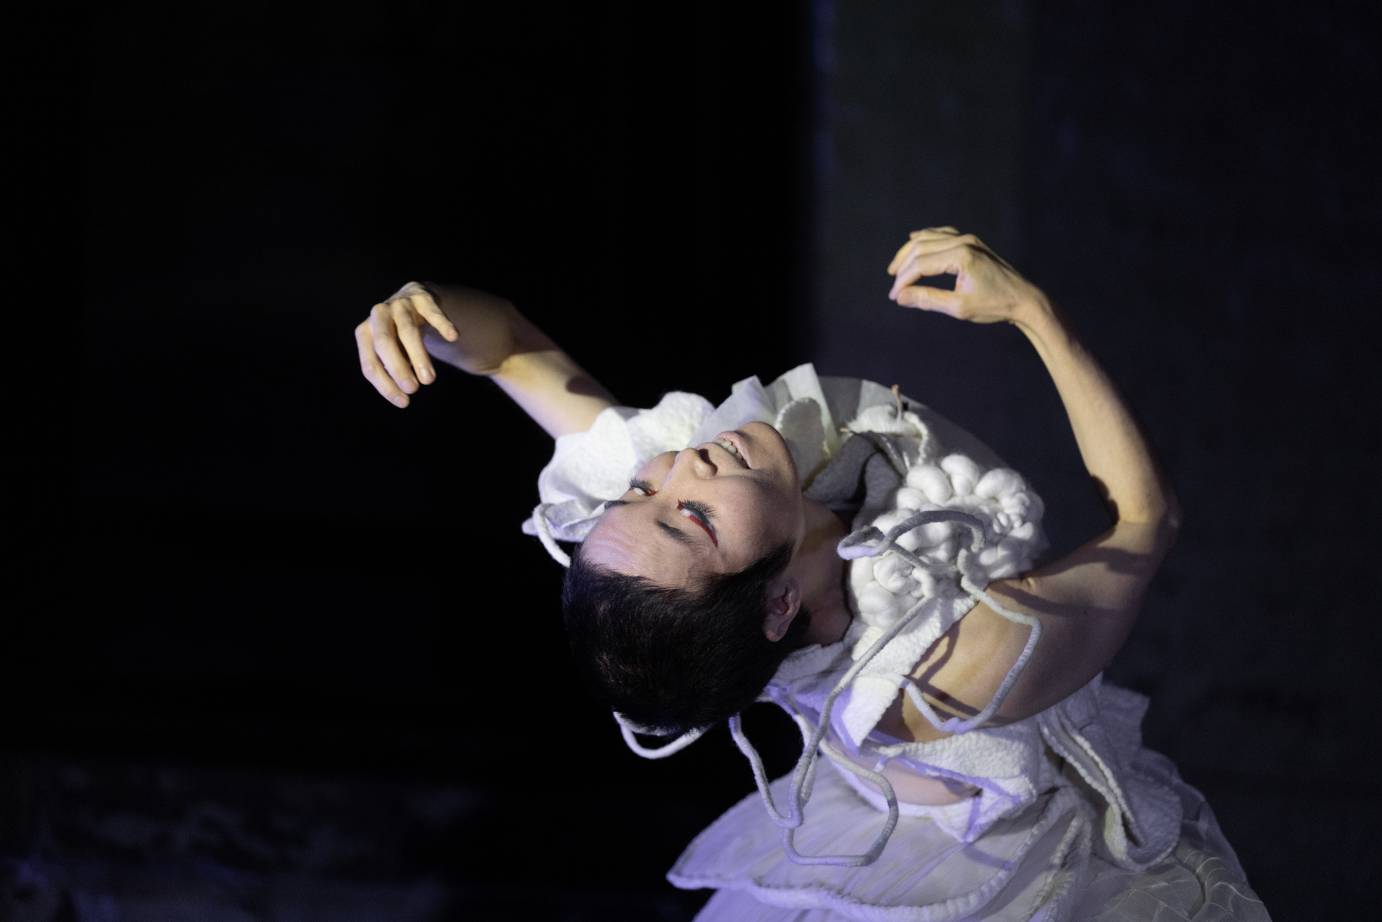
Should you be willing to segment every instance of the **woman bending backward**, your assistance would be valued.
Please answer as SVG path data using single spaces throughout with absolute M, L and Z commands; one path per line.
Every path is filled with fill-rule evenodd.
M 698 918 L 855 918 L 1151 918 L 1183 893 L 1182 918 L 1267 918 L 1202 795 L 1183 781 L 1167 758 L 1139 745 L 1145 698 L 1100 678 L 1129 635 L 1150 582 L 1180 531 L 1181 507 L 1126 405 L 1055 303 L 973 235 L 940 226 L 913 232 L 887 265 L 896 304 L 980 324 L 1013 323 L 1035 347 L 1059 391 L 1085 464 L 1108 505 L 1112 525 L 1081 547 L 1041 568 L 1008 573 L 1042 548 L 1040 499 L 987 449 L 925 406 L 863 380 L 818 378 L 806 364 L 767 387 L 746 378 L 716 416 L 702 397 L 675 393 L 651 410 L 630 411 L 507 300 L 459 286 L 409 282 L 354 329 L 362 372 L 380 394 L 401 408 L 434 375 L 434 359 L 493 380 L 548 433 L 570 454 L 626 447 L 628 426 L 666 447 L 588 481 L 578 501 L 549 485 L 529 527 L 567 569 L 561 604 L 577 667 L 593 694 L 610 705 L 631 748 L 650 757 L 666 756 L 724 719 L 753 765 L 759 790 L 699 836 L 669 876 L 676 885 L 719 890 Z M 796 771 L 769 784 L 737 717 L 754 700 L 774 700 L 794 714 L 805 747 Z M 841 829 L 860 838 L 854 852 L 802 848 L 804 839 L 841 842 Z M 974 843 L 990 843 L 1006 860 L 962 864 Z M 953 292 L 918 284 L 924 276 L 956 275 Z M 832 480 L 876 484 L 865 491 L 830 492 Z M 735 398 L 759 400 L 753 413 L 729 406 Z M 634 734 L 663 736 L 661 747 L 642 746 Z M 687 413 L 704 439 L 688 445 Z M 553 538 L 579 542 L 567 557 Z

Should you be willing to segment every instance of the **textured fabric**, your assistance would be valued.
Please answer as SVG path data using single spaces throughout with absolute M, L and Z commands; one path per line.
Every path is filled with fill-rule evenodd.
M 623 495 L 636 468 L 658 453 L 710 441 L 718 434 L 756 420 L 772 424 L 786 437 L 804 487 L 841 441 L 836 420 L 851 419 L 859 406 L 892 398 L 888 390 L 872 382 L 846 378 L 818 377 L 809 362 L 785 373 L 765 388 L 756 376 L 735 383 L 730 397 L 717 407 L 700 395 L 675 391 L 665 393 L 654 408 L 609 407 L 599 413 L 589 430 L 557 437 L 553 457 L 538 476 L 539 504 L 535 512 L 558 541 L 581 542 L 604 511 L 604 503 Z M 532 517 L 520 526 L 529 536 L 540 533 Z
M 925 833 L 915 833 L 905 824 L 925 821 L 906 820 L 868 880 L 850 884 L 839 871 L 837 889 L 852 894 L 852 903 L 823 888 L 797 906 L 773 902 L 773 889 L 793 867 L 775 858 L 776 832 L 763 829 L 755 856 L 752 835 L 745 832 L 762 812 L 754 797 L 746 798 L 730 812 L 742 810 L 742 830 L 725 844 L 712 839 L 710 829 L 700 835 L 691 848 L 720 851 L 742 867 L 727 869 L 725 888 L 717 891 L 697 916 L 697 922 L 840 922 L 847 919 L 921 919 L 1046 920 L 1065 918 L 1079 922 L 1218 922 L 1222 920 L 1270 921 L 1264 905 L 1245 881 L 1245 875 L 1202 794 L 1179 776 L 1170 760 L 1155 751 L 1143 749 L 1136 766 L 1176 790 L 1183 814 L 1177 845 L 1165 859 L 1142 871 L 1128 871 L 1090 853 L 1082 879 L 1064 869 L 1070 893 L 1060 902 L 1034 908 L 1031 902 L 1036 881 L 1056 879 L 1039 874 L 1049 860 L 1036 860 L 1053 845 L 1050 837 L 1023 856 L 1022 879 L 1015 872 L 1003 894 L 974 914 L 945 915 L 920 908 L 938 896 L 951 899 L 972 881 L 973 870 L 958 863 L 952 845 L 937 837 L 925 851 Z M 839 785 L 822 778 L 827 786 L 813 798 L 811 827 L 851 828 L 861 811 L 840 794 Z M 1011 834 L 1006 825 L 981 841 L 983 861 L 991 860 Z M 1063 805 L 1046 802 L 1035 807 L 1049 814 Z M 951 888 L 924 893 L 925 885 L 937 887 L 936 879 Z M 865 903 L 870 889 L 886 895 Z M 1071 858 L 1080 859 L 1081 842 L 1071 849 Z M 860 869 L 839 869 L 858 875 Z
M 1267 918 L 1199 792 L 1181 782 L 1169 760 L 1140 745 L 1146 697 L 1095 679 L 1052 708 L 1017 723 L 975 729 L 925 743 L 893 741 L 875 727 L 929 647 L 977 603 L 956 577 L 968 533 L 951 522 L 934 521 L 909 531 L 885 554 L 849 560 L 848 599 L 854 619 L 841 642 L 796 650 L 787 657 L 762 696 L 787 709 L 804 729 L 817 724 L 825 700 L 842 676 L 904 620 L 901 630 L 870 656 L 830 712 L 830 725 L 850 753 L 974 787 L 973 797 L 947 805 L 898 804 L 899 819 L 877 860 L 858 868 L 794 863 L 785 855 L 783 833 L 756 793 L 729 810 L 690 844 L 667 875 L 676 886 L 720 888 L 702 914 L 703 919 L 1088 919 Z M 967 560 L 971 587 L 1027 571 L 1045 547 L 1042 499 L 986 445 L 929 408 L 862 379 L 818 377 L 806 363 L 764 387 L 754 377 L 740 382 L 719 408 L 696 395 L 668 392 L 653 409 L 607 408 L 588 432 L 560 437 L 553 459 L 538 479 L 541 502 L 523 530 L 538 535 L 538 521 L 560 540 L 581 540 L 638 466 L 657 452 L 684 448 L 755 419 L 774 424 L 786 438 L 801 472 L 805 495 L 837 511 L 853 512 L 854 531 L 840 549 L 899 530 L 919 511 L 955 510 L 982 524 L 981 551 Z M 885 798 L 870 784 L 823 758 L 814 773 L 793 847 L 804 855 L 865 853 L 885 824 Z M 789 775 L 766 790 L 776 804 L 790 801 Z M 1204 892 L 1204 908 L 1190 897 Z

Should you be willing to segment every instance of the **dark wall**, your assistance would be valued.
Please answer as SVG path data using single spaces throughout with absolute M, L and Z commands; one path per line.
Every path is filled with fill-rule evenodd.
M 299 871 L 321 893 L 396 919 L 511 912 L 518 887 L 533 919 L 582 905 L 590 918 L 689 918 L 701 896 L 674 894 L 661 877 L 688 838 L 753 785 L 723 729 L 671 760 L 647 763 L 626 752 L 608 715 L 574 691 L 557 617 L 560 570 L 521 528 L 552 444 L 493 384 L 447 368 L 401 411 L 361 377 L 351 328 L 409 278 L 460 281 L 508 295 L 629 405 L 681 388 L 721 400 L 735 380 L 813 360 L 822 373 L 862 374 L 904 390 L 980 434 L 1046 496 L 1053 555 L 1088 539 L 1105 521 L 1052 384 L 1020 333 L 903 311 L 888 301 L 884 266 L 910 229 L 947 223 L 977 234 L 1063 305 L 1142 420 L 1187 509 L 1187 525 L 1127 646 L 1105 677 L 1153 696 L 1144 735 L 1204 791 L 1275 918 L 1327 915 L 1312 899 L 1348 905 L 1378 852 L 1366 834 L 1382 811 L 1363 789 L 1368 653 L 1379 641 L 1368 574 L 1377 451 L 1371 316 L 1379 302 L 1375 108 L 1378 83 L 1376 15 L 1256 4 L 1215 12 L 1180 2 L 1145 13 L 1108 6 L 1017 3 L 965 6 L 823 3 L 593 11 L 408 3 L 289 12 L 267 4 L 148 12 L 110 9 L 69 21 L 29 11 L 15 131 L 26 159 L 16 260 L 39 293 L 13 312 L 36 323 L 10 358 L 18 375 L 7 503 L 12 580 L 0 674 L 12 710 L 1 745 L 0 861 L 73 891 L 162 869 L 161 884 L 188 893 L 209 860 L 269 882 Z M 793 754 L 791 726 L 766 708 L 746 720 L 779 771 Z
M 808 203 L 799 156 L 806 82 L 803 23 L 727 22 L 706 11 L 686 20 L 550 11 L 540 16 L 443 5 L 400 5 L 290 21 L 241 6 L 168 18 L 107 11 L 86 22 L 76 226 L 82 238 L 70 412 L 72 459 L 64 535 L 85 576 L 54 588 L 82 636 L 62 658 L 75 683 L 55 701 L 93 719 L 81 738 L 101 747 L 162 745 L 135 723 L 112 730 L 98 709 L 140 695 L 141 711 L 251 713 L 235 746 L 224 726 L 191 729 L 172 749 L 222 755 L 274 734 L 274 721 L 329 712 L 378 720 L 379 745 L 400 745 L 399 720 L 432 729 L 451 722 L 461 692 L 474 692 L 472 654 L 541 635 L 555 657 L 562 638 L 530 626 L 552 616 L 555 597 L 536 590 L 480 603 L 496 565 L 524 585 L 558 585 L 560 571 L 518 526 L 536 501 L 535 476 L 551 454 L 550 439 L 492 384 L 449 368 L 404 411 L 389 405 L 361 375 L 353 330 L 375 304 L 411 278 L 461 281 L 508 295 L 627 403 L 651 403 L 666 389 L 727 393 L 728 377 L 774 372 L 801 353 L 795 337 L 775 334 L 802 296 L 800 243 Z M 298 726 L 252 759 L 272 758 L 282 744 L 308 758 L 317 751 Z M 734 311 L 748 335 L 718 338 L 699 332 Z M 37 720 L 34 741 L 57 742 Z M 45 636 L 60 626 L 24 620 Z M 99 602 L 121 617 L 92 617 Z
M 1029 478 L 1046 500 L 1052 559 L 1093 537 L 1111 521 L 1083 465 L 1060 398 L 1035 350 L 1016 328 L 974 325 L 900 309 L 887 299 L 886 265 L 911 229 L 948 224 L 977 235 L 1060 304 L 1138 416 L 1186 509 L 1183 533 L 1154 583 L 1137 626 L 1104 678 L 1151 695 L 1143 741 L 1174 759 L 1186 779 L 1203 790 L 1273 918 L 1348 917 L 1380 853 L 1373 836 L 1382 804 L 1365 782 L 1375 715 L 1372 654 L 1382 640 L 1375 569 L 1379 425 L 1375 314 L 1382 301 L 1382 198 L 1377 180 L 1380 23 L 1374 7 L 1172 3 L 1155 5 L 1032 3 L 952 5 L 853 2 L 835 4 L 820 137 L 819 311 L 814 317 L 812 354 L 821 370 L 847 373 L 866 355 L 873 375 L 963 422 Z
M 62 235 L 66 250 L 45 306 L 60 365 L 24 353 L 46 380 L 34 436 L 17 444 L 16 474 L 35 491 L 19 499 L 21 599 L 7 611 L 0 675 L 17 707 L 7 722 L 4 853 L 46 862 L 50 877 L 96 853 L 134 868 L 207 857 L 187 812 L 213 802 L 264 837 L 217 836 L 225 865 L 359 880 L 434 873 L 471 910 L 512 881 L 527 882 L 530 918 L 591 893 L 641 894 L 690 914 L 661 876 L 691 835 L 752 785 L 731 747 L 651 767 L 625 750 L 610 716 L 575 690 L 556 608 L 562 569 L 522 530 L 552 441 L 490 382 L 448 368 L 403 411 L 391 405 L 362 377 L 352 328 L 408 279 L 461 282 L 507 295 L 627 404 L 650 405 L 673 388 L 723 397 L 740 377 L 774 376 L 799 361 L 809 218 L 810 9 L 639 8 L 400 3 L 309 9 L 240 3 L 149 12 L 112 7 L 69 22 L 28 14 L 34 44 L 22 112 L 37 175 L 54 191 L 30 196 L 31 222 Z M 296 777 L 350 785 L 295 822 L 338 831 L 357 857 L 310 867 L 261 825 L 294 813 Z M 102 832 L 111 813 L 139 817 L 160 835 L 136 843 Z M 439 793 L 417 808 L 375 784 Z M 154 796 L 168 771 L 181 778 L 182 797 Z M 532 882 L 537 854 L 552 863 Z M 612 859 L 591 845 L 610 836 Z M 404 918 L 398 904 L 372 917 Z

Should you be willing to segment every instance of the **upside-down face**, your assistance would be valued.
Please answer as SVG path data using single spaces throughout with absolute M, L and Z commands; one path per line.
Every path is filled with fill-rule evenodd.
M 707 575 L 741 571 L 786 542 L 796 554 L 805 532 L 805 507 L 798 474 L 786 441 L 774 427 L 764 422 L 751 422 L 708 443 L 651 457 L 634 475 L 628 491 L 609 505 L 582 545 L 581 557 L 603 569 L 646 578 L 661 586 L 692 588 Z

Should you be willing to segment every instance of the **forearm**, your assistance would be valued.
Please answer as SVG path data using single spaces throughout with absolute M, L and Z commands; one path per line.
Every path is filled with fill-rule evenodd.
M 520 315 L 513 352 L 490 377 L 517 404 L 553 438 L 570 433 L 586 431 L 601 411 L 617 402 L 613 395 L 597 380 L 582 368 L 546 334 Z
M 1062 312 L 1048 298 L 1032 304 L 1012 321 L 1028 337 L 1049 371 L 1065 407 L 1086 469 L 1099 485 L 1116 520 L 1133 522 L 1180 521 L 1180 510 L 1177 498 L 1156 462 L 1146 438 L 1109 377 L 1071 329 Z
M 461 335 L 455 343 L 428 332 L 424 341 L 430 356 L 468 373 L 489 378 L 552 437 L 587 430 L 601 411 L 616 402 L 611 394 L 507 299 L 460 285 L 426 282 L 426 288 Z

